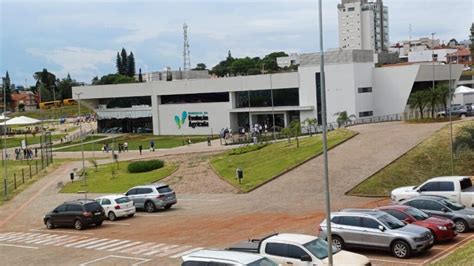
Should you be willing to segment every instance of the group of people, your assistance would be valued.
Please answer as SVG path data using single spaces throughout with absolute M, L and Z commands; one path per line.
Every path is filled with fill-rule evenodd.
M 34 154 L 33 151 L 31 148 L 26 148 L 24 149 L 20 148 L 16 148 L 15 151 L 15 160 L 29 159 L 33 159 L 33 154 L 34 155 L 34 157 L 39 157 L 37 156 L 38 152 L 38 148 L 34 148 Z
M 118 143 L 118 151 L 119 153 L 127 151 L 126 152 L 130 151 L 129 150 L 128 145 L 128 142 L 123 142 L 125 143 Z M 107 152 L 107 153 L 111 151 L 112 149 L 108 143 L 104 143 L 102 147 L 102 152 Z

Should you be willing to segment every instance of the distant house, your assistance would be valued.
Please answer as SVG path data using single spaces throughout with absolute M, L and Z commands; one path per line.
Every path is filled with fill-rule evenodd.
M 37 109 L 37 98 L 35 94 L 33 92 L 29 91 L 22 91 L 14 93 L 11 94 L 12 104 L 12 108 L 16 111 L 32 111 Z
M 462 49 L 460 49 L 455 52 L 448 54 L 448 62 L 467 65 L 472 63 L 473 61 L 471 57 L 471 53 L 470 49 L 466 48 Z

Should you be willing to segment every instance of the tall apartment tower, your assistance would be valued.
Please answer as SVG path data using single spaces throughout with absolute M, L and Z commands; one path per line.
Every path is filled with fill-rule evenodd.
M 339 40 L 340 48 L 345 49 L 370 49 L 379 52 L 388 50 L 389 42 L 389 32 L 388 11 L 388 7 L 384 6 L 382 0 L 371 1 L 365 0 L 342 0 L 342 3 L 338 5 Z

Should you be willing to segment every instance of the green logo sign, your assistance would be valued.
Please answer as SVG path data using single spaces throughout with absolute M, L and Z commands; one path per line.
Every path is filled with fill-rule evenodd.
M 185 111 L 183 111 L 181 115 L 181 118 L 177 115 L 176 114 L 174 118 L 177 125 L 180 130 L 181 128 L 181 126 L 184 125 L 185 121 L 187 117 L 187 112 Z

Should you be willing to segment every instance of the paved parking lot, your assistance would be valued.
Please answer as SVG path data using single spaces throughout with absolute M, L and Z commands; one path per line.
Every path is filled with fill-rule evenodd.
M 288 232 L 316 234 L 316 227 L 324 217 L 323 204 L 321 158 L 316 158 L 308 163 L 297 168 L 249 194 L 178 194 L 178 204 L 168 211 L 159 211 L 152 214 L 139 211 L 135 217 L 114 222 L 106 222 L 100 227 L 79 231 L 71 229 L 46 230 L 42 221 L 43 215 L 64 201 L 75 199 L 84 195 L 58 194 L 57 182 L 66 181 L 70 170 L 81 165 L 77 162 L 63 165 L 35 183 L 14 199 L 0 207 L 0 253 L 6 265 L 139 265 L 178 265 L 180 255 L 201 248 L 224 248 L 242 240 L 259 237 L 275 232 Z M 349 197 L 344 195 L 345 191 L 402 154 L 443 125 L 409 125 L 397 123 L 383 123 L 353 127 L 361 134 L 330 151 L 332 199 L 334 209 L 353 207 L 372 207 L 386 203 L 386 200 Z M 408 260 L 397 260 L 388 253 L 360 250 L 354 250 L 370 257 L 374 265 L 389 265 L 393 264 L 416 265 L 425 264 L 442 256 L 446 253 L 474 238 L 474 233 L 460 235 L 454 242 L 436 245 L 432 250 Z M 358 164 L 360 160 L 367 162 L 362 166 Z M 89 199 L 100 195 L 91 193 Z

